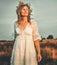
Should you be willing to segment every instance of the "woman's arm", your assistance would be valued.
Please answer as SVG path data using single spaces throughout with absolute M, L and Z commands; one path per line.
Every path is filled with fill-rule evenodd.
M 36 50 L 38 54 L 37 57 L 38 55 L 38 62 L 40 62 L 42 58 L 41 55 L 40 48 L 40 44 L 39 40 L 38 40 L 34 41 L 34 42 L 36 49 Z
M 38 40 L 34 41 L 34 42 L 36 49 L 37 53 L 40 54 L 40 44 L 39 40 Z
M 33 38 L 34 44 L 36 48 L 36 50 L 38 54 L 37 57 L 38 55 L 38 62 L 40 62 L 42 58 L 41 55 L 40 48 L 40 44 L 39 40 L 41 40 L 41 38 L 38 31 L 38 27 L 36 22 L 32 22 L 31 27 L 32 25 L 33 32 L 33 36 L 32 34 Z

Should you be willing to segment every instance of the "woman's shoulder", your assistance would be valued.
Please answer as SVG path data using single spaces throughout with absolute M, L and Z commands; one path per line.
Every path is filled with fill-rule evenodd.
M 37 25 L 37 22 L 35 20 L 31 20 L 31 25 L 33 26 Z

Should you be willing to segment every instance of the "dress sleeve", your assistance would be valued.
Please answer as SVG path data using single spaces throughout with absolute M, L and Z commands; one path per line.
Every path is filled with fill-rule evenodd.
M 16 38 L 16 21 L 14 24 L 14 41 Z
M 38 27 L 36 22 L 33 22 L 32 26 L 33 28 L 33 40 L 35 41 L 39 39 L 40 40 L 41 40 L 40 33 L 39 35 Z
M 16 39 L 16 37 L 19 31 L 18 32 L 17 26 L 17 22 L 15 22 L 14 25 L 14 39 Z

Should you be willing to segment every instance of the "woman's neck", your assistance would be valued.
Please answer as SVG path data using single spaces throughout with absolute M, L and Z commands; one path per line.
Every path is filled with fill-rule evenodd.
M 24 23 L 22 24 L 27 23 L 28 23 L 28 21 L 27 17 L 23 17 L 23 19 L 22 20 L 18 20 L 18 23 L 20 24 Z
M 28 22 L 27 17 L 25 17 L 24 16 L 23 21 Z
M 23 17 L 23 19 L 19 21 L 18 19 L 19 24 L 20 23 L 25 23 L 23 22 L 27 23 L 28 21 L 27 17 Z

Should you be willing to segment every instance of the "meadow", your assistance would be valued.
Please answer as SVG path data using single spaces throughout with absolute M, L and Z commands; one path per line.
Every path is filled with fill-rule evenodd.
M 40 45 L 41 49 L 42 61 L 38 64 L 41 65 L 57 65 L 57 61 L 56 63 L 57 59 L 57 39 L 44 39 L 40 41 Z M 9 41 L 3 40 L 5 41 L 0 41 L 0 65 L 10 65 L 10 60 L 13 47 L 14 41 Z

